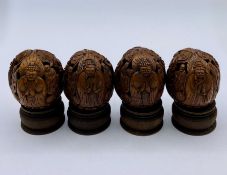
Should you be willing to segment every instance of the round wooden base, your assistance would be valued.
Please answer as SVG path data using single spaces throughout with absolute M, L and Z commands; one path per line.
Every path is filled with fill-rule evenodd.
M 59 99 L 55 105 L 48 108 L 42 109 L 29 109 L 22 106 L 21 106 L 20 110 L 21 124 L 22 129 L 26 132 L 30 134 L 37 135 L 41 135 L 50 133 L 56 130 L 61 127 L 65 120 L 64 111 L 64 105 L 61 99 Z
M 71 130 L 79 134 L 86 135 L 91 135 L 99 133 L 105 130 L 110 124 L 111 120 L 110 116 L 111 110 L 109 103 L 104 106 L 104 107 L 94 110 L 83 110 L 76 108 L 70 103 L 69 106 L 67 113 L 68 115 L 68 125 Z
M 180 105 L 175 102 L 174 102 L 172 106 L 172 113 L 173 111 L 172 122 L 173 124 L 176 128 L 184 133 L 191 135 L 196 135 L 198 136 L 207 134 L 211 132 L 215 129 L 216 125 L 217 110 L 214 102 L 209 105 L 205 107 L 199 108 L 192 108 Z
M 120 111 L 121 113 L 121 117 L 120 122 L 122 127 L 128 132 L 132 134 L 137 135 L 144 136 L 153 134 L 157 132 L 162 128 L 163 124 L 163 118 L 164 110 L 162 106 L 162 101 L 160 100 L 159 102 L 152 106 L 148 108 L 133 108 L 123 103 L 122 103 Z

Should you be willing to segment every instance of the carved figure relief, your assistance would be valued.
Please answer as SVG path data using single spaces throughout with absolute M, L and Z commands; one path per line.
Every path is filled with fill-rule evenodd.
M 12 91 L 14 95 L 21 104 L 26 107 L 35 108 L 40 108 L 48 106 L 59 98 L 60 94 L 62 90 L 62 76 L 63 70 L 60 62 L 56 59 L 54 55 L 46 51 L 40 50 L 26 50 L 17 56 L 13 61 L 10 68 L 9 75 L 9 83 Z
M 82 106 L 91 107 L 95 106 L 96 104 L 100 104 L 102 103 L 101 99 L 103 99 L 104 95 L 104 78 L 101 72 L 100 71 L 100 64 L 98 63 L 95 62 L 97 61 L 90 59 L 84 59 L 79 63 L 79 67 L 78 71 L 82 71 L 81 72 L 78 76 L 78 82 L 80 82 L 77 87 L 79 98 L 81 100 L 81 104 Z
M 208 104 L 212 102 L 215 98 L 218 91 L 219 85 L 220 75 L 218 63 L 216 61 L 212 56 L 206 53 L 199 50 L 193 49 L 184 49 L 175 54 L 173 60 L 170 65 L 169 69 L 167 73 L 168 77 L 167 89 L 172 97 L 177 101 L 186 105 L 195 106 L 203 106 Z
M 152 51 L 144 48 L 137 47 L 132 49 L 131 49 L 124 55 L 122 59 L 119 63 L 116 69 L 116 90 L 117 92 L 124 102 L 130 104 L 130 105 L 139 107 L 144 106 L 149 106 L 153 104 L 158 100 L 159 100 L 162 94 L 164 86 L 164 76 L 165 74 L 164 63 L 159 56 Z
M 176 81 L 177 83 L 175 84 L 176 94 L 177 98 L 181 100 L 182 101 L 184 101 L 186 97 L 185 94 L 185 89 L 184 89 L 186 81 L 185 82 L 186 78 L 186 72 L 187 72 L 186 68 L 186 64 L 184 63 L 183 63 L 179 65 L 179 70 L 176 71 Z
M 46 84 L 42 77 L 43 71 L 44 73 L 44 67 L 41 61 L 35 57 L 30 57 L 30 58 L 23 60 L 19 68 L 18 72 L 20 76 L 20 78 L 17 82 L 17 90 L 18 96 L 22 104 L 26 104 L 30 106 L 34 104 L 38 106 L 42 106 L 45 102 L 46 92 L 47 94 Z
M 65 72 L 65 78 L 66 82 L 65 93 L 66 95 L 74 105 L 80 108 L 89 108 L 91 109 L 105 105 L 109 100 L 112 95 L 113 89 L 113 70 L 112 66 L 107 59 L 103 56 L 94 51 L 87 50 L 83 50 L 78 52 L 72 56 L 66 67 Z

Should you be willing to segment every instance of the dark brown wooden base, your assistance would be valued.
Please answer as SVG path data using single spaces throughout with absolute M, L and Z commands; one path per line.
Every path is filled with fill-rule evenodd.
M 191 135 L 203 135 L 207 134 L 211 132 L 215 129 L 216 125 L 217 110 L 214 102 L 209 105 L 205 107 L 199 108 L 194 108 L 183 106 L 175 102 L 174 102 L 172 106 L 172 113 L 173 111 L 172 122 L 173 124 L 176 128 L 184 133 Z
M 79 134 L 86 135 L 91 135 L 99 133 L 105 130 L 110 124 L 111 120 L 110 116 L 111 110 L 109 103 L 104 106 L 104 107 L 94 110 L 83 110 L 76 108 L 70 103 L 69 106 L 67 113 L 68 117 L 68 125 L 71 130 Z
M 162 106 L 162 102 L 161 99 L 158 103 L 148 108 L 134 108 L 122 103 L 120 111 L 121 115 L 121 117 L 120 122 L 122 127 L 128 132 L 135 135 L 146 136 L 144 135 L 149 135 L 153 134 L 157 132 L 162 128 L 163 124 L 163 118 L 164 110 Z
M 37 110 L 25 108 L 26 107 L 21 106 L 20 110 L 21 124 L 22 129 L 26 132 L 30 134 L 37 135 L 41 135 L 50 133 L 56 130 L 61 127 L 65 120 L 64 111 L 64 105 L 61 99 L 59 99 L 57 103 L 49 108 Z

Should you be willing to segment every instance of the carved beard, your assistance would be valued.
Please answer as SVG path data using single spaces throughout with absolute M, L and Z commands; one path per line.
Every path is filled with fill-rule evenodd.
M 144 77 L 148 77 L 152 74 L 150 73 L 143 73 L 142 74 Z
M 93 78 L 95 76 L 95 72 L 93 72 L 85 71 L 87 76 L 87 78 Z

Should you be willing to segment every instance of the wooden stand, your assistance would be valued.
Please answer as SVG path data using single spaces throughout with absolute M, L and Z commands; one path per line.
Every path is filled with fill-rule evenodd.
M 52 132 L 56 130 L 61 127 L 64 122 L 65 118 L 64 113 L 64 105 L 61 99 L 59 99 L 55 105 L 48 108 L 37 110 L 25 108 L 26 107 L 21 106 L 20 110 L 21 124 L 22 129 L 26 132 L 30 134 L 37 135 L 47 134 Z
M 69 107 L 67 112 L 68 118 L 68 125 L 72 131 L 73 131 L 79 134 L 86 135 L 91 135 L 99 133 L 105 130 L 110 124 L 111 120 L 110 116 L 111 110 L 109 103 L 107 103 L 104 107 L 94 110 L 85 110 L 79 109 L 74 106 L 70 103 L 69 102 Z
M 152 106 L 147 108 L 134 108 L 122 103 L 120 113 L 121 111 L 121 117 L 120 122 L 122 127 L 127 131 L 135 135 L 143 135 L 141 136 L 149 135 L 153 134 L 157 132 L 162 128 L 163 124 L 163 118 L 164 110 L 162 106 L 162 102 L 160 99 L 159 102 Z
M 199 108 L 194 108 L 181 105 L 174 102 L 172 106 L 172 113 L 173 111 L 172 121 L 173 125 L 179 130 L 187 134 L 192 135 L 203 135 L 207 134 L 211 132 L 215 129 L 216 125 L 217 110 L 216 108 L 215 101 L 205 107 Z

